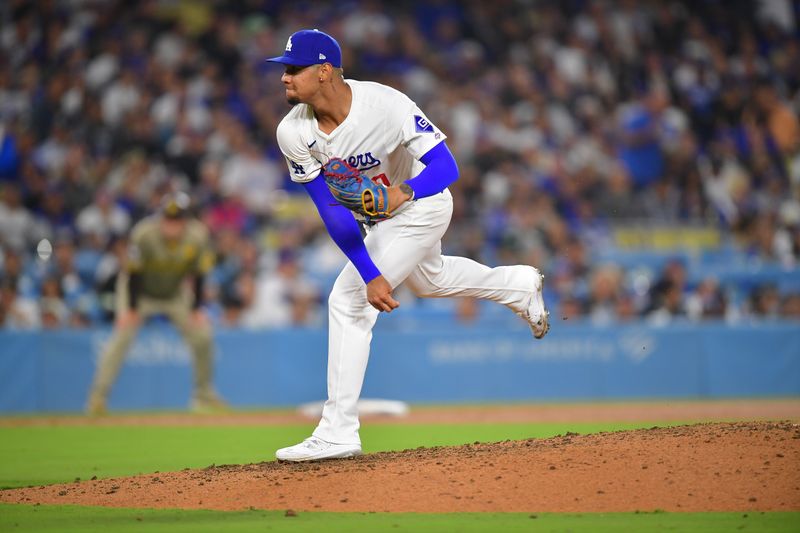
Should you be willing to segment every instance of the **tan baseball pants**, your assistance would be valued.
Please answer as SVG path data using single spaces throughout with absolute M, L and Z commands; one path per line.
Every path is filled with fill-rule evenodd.
M 192 296 L 189 290 L 182 291 L 175 297 L 168 299 L 160 299 L 144 296 L 139 296 L 136 309 L 141 319 L 139 324 L 122 327 L 116 326 L 99 360 L 89 398 L 104 403 L 113 384 L 117 377 L 128 350 L 137 333 L 141 324 L 154 315 L 165 315 L 178 330 L 191 349 L 194 360 L 194 399 L 210 399 L 216 397 L 212 384 L 213 361 L 212 334 L 210 328 L 201 328 L 193 327 L 190 321 L 192 310 Z M 117 314 L 128 307 L 127 279 L 120 275 L 116 288 L 116 304 Z

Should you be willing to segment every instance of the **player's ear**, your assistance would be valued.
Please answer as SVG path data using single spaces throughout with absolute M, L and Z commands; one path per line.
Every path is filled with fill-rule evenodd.
M 330 79 L 333 69 L 332 65 L 329 63 L 322 63 L 318 71 L 318 78 L 320 83 L 329 79 Z

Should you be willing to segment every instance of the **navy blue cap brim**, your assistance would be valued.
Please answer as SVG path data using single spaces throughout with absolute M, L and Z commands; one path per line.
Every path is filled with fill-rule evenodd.
M 291 58 L 286 56 L 279 56 L 277 57 L 269 58 L 264 61 L 278 63 L 286 65 L 299 66 L 308 66 L 315 63 L 308 63 L 299 61 L 295 58 Z

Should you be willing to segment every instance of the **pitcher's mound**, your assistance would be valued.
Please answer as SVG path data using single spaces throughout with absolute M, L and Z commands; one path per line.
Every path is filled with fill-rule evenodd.
M 305 464 L 282 464 L 271 462 L 247 465 L 212 466 L 204 469 L 22 489 L 0 491 L 0 501 L 15 503 L 73 504 L 147 508 L 272 509 L 379 512 L 603 512 L 645 510 L 698 511 L 800 510 L 800 426 L 792 423 L 720 423 L 585 435 L 570 434 L 553 438 L 408 450 L 367 455 L 357 458 Z

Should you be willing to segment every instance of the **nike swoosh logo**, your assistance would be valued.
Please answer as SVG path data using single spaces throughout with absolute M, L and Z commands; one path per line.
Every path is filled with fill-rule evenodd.
M 314 143 L 315 145 L 317 141 L 316 140 L 307 146 L 309 147 L 307 148 L 310 148 L 314 146 Z

